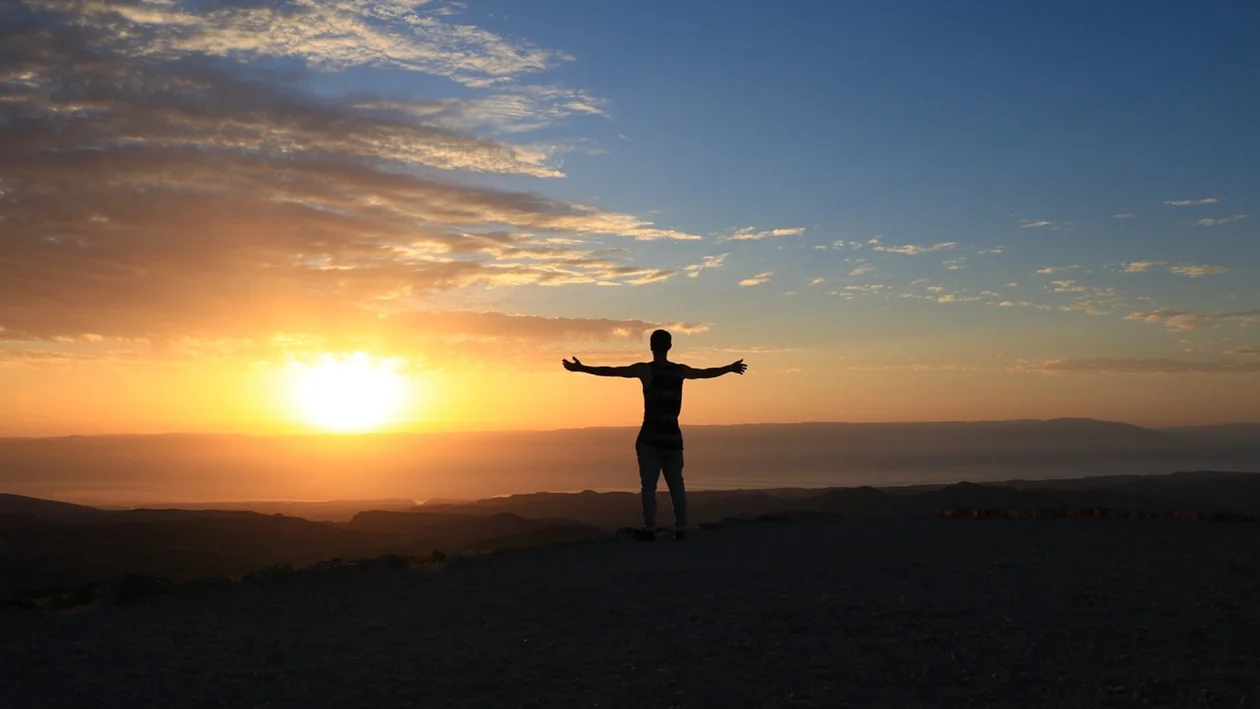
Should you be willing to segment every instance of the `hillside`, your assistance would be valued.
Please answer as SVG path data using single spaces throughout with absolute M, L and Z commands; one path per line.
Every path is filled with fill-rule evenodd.
M 179 581 L 207 577 L 231 577 L 278 564 L 305 566 L 332 559 L 376 558 L 384 555 L 425 556 L 435 552 L 469 552 L 609 537 L 619 528 L 639 524 L 638 494 L 586 492 L 575 494 L 535 493 L 461 503 L 416 506 L 406 511 L 371 510 L 359 512 L 346 522 L 318 522 L 290 516 L 245 511 L 148 509 L 105 511 L 37 500 L 22 500 L 23 513 L 0 517 L 0 595 L 104 582 L 125 574 L 143 574 Z M 1066 510 L 1110 510 L 1160 513 L 1189 512 L 1260 516 L 1260 474 L 1203 471 L 1151 477 L 1029 482 L 1007 485 L 966 483 L 905 489 L 864 487 L 813 490 L 695 491 L 689 495 L 691 524 L 707 525 L 730 519 L 790 515 L 820 515 L 856 519 L 928 519 L 947 509 Z M 660 492 L 661 522 L 669 521 L 668 496 Z M 47 511 L 51 516 L 39 518 L 30 512 Z

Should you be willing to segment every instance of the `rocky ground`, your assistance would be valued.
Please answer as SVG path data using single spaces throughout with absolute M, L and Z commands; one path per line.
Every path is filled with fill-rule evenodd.
M 53 615 L 15 609 L 0 610 L 0 707 L 362 707 L 385 706 L 479 707 L 998 706 L 1260 706 L 1260 524 L 1152 520 L 1031 519 L 813 520 L 755 523 L 702 531 L 683 543 L 610 540 L 496 554 L 433 571 L 379 566 L 229 586 L 194 597 L 172 595 L 133 605 L 108 604 L 81 612 Z

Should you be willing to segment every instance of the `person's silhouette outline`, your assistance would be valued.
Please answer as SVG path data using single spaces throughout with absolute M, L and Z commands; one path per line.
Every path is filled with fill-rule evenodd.
M 578 358 L 562 360 L 565 370 L 609 377 L 636 378 L 641 381 L 644 398 L 644 418 L 635 444 L 640 474 L 643 520 L 643 527 L 635 533 L 636 538 L 647 541 L 655 539 L 656 491 L 659 478 L 663 472 L 668 487 L 675 518 L 673 531 L 676 539 L 685 539 L 687 522 L 685 485 L 683 479 L 683 439 L 678 420 L 682 403 L 682 382 L 687 379 L 709 379 L 732 373 L 743 374 L 748 368 L 742 359 L 723 367 L 699 369 L 669 361 L 667 356 L 672 346 L 672 337 L 668 331 L 657 329 L 650 336 L 650 346 L 653 356 L 652 361 L 617 367 L 593 367 L 582 364 Z

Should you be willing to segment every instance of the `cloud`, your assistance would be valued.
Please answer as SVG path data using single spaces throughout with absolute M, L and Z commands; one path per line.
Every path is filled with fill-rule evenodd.
M 1195 278 L 1207 275 L 1222 273 L 1228 271 L 1228 267 L 1216 265 L 1202 265 L 1183 264 L 1171 266 L 1169 270 L 1173 273 L 1180 275 L 1184 275 Z
M 1202 198 L 1204 199 L 1181 200 L 1167 200 L 1163 203 L 1168 206 L 1178 207 L 1197 206 L 1216 204 L 1222 201 L 1218 198 Z
M 1232 223 L 1240 221 L 1250 217 L 1250 214 L 1239 214 L 1220 218 L 1205 218 L 1195 221 L 1194 226 L 1209 227 Z
M 447 99 L 435 101 L 360 100 L 353 103 L 356 109 L 394 115 L 454 130 L 485 127 L 502 134 L 516 134 L 539 130 L 576 116 L 607 116 L 609 101 L 593 96 L 584 90 L 547 85 L 505 86 L 484 97 L 461 99 Z
M 488 311 L 436 311 L 398 313 L 377 319 L 366 328 L 343 334 L 332 343 L 339 346 L 368 347 L 381 353 L 402 354 L 429 367 L 470 361 L 492 362 L 508 356 L 549 352 L 552 345 L 599 342 L 642 342 L 647 333 L 659 327 L 684 336 L 708 331 L 710 325 L 704 323 L 585 318 L 546 317 Z M 283 333 L 269 338 L 213 338 L 179 337 L 129 340 L 124 338 L 70 341 L 61 338 L 30 347 L 19 341 L 0 339 L 0 364 L 37 364 L 82 362 L 143 362 L 156 356 L 168 361 L 220 359 L 245 357 L 279 360 L 307 355 L 313 347 L 329 345 L 328 338 L 310 338 Z M 435 360 L 430 357 L 436 350 L 442 354 Z
M 1174 331 L 1184 331 L 1224 325 L 1248 325 L 1260 323 L 1260 310 L 1253 310 L 1229 312 L 1195 313 L 1176 309 L 1164 308 L 1152 311 L 1131 313 L 1125 316 L 1125 320 L 1131 320 L 1162 324 L 1168 329 Z
M 845 285 L 842 290 L 830 291 L 828 295 L 837 295 L 845 299 L 851 299 L 857 294 L 863 294 L 870 295 L 888 291 L 891 288 L 886 284 L 866 284 L 862 285 Z
M 759 230 L 752 226 L 738 229 L 729 234 L 719 236 L 714 240 L 719 243 L 729 241 L 760 240 L 768 238 L 775 238 L 799 235 L 805 232 L 805 227 L 779 228 L 764 230 Z
M 773 276 L 773 272 L 764 272 L 740 281 L 739 286 L 753 286 L 760 285 L 768 281 Z
M 876 237 L 868 240 L 867 244 L 876 251 L 906 255 L 914 255 L 951 249 L 957 246 L 957 242 L 942 242 L 926 245 L 918 245 L 912 244 L 891 246 L 882 244 L 882 237 Z
M 447 22 L 441 4 L 424 0 L 291 0 L 273 3 L 232 1 L 209 3 L 201 13 L 177 2 L 101 3 L 84 0 L 43 0 L 28 2 L 29 6 L 78 15 L 87 26 L 112 29 L 120 34 L 118 44 L 138 58 L 175 58 L 188 55 L 225 56 L 245 62 L 271 58 L 295 59 L 323 71 L 338 71 L 358 67 L 381 67 L 443 76 L 473 87 L 491 86 L 553 67 L 572 58 L 563 52 L 538 47 L 473 26 Z
M 990 248 L 982 249 L 977 252 L 982 255 L 997 254 L 1002 254 L 1005 250 L 1001 247 L 992 247 Z
M 83 62 L 82 52 L 102 51 L 103 38 L 61 28 L 11 34 L 0 31 L 6 50 L 5 67 L 24 78 L 0 84 L 0 98 L 10 140 L 0 141 L 0 150 L 22 149 L 27 155 L 52 150 L 192 151 L 297 157 L 318 154 L 378 163 L 556 178 L 564 175 L 551 161 L 553 150 L 505 143 L 472 136 L 388 110 L 362 107 L 355 99 L 318 96 L 297 90 L 274 78 L 230 73 L 210 62 L 189 60 L 154 66 L 116 54 L 97 55 L 93 62 Z
M 1187 360 L 1163 358 L 1096 358 L 1092 359 L 1059 359 L 1020 367 L 1025 371 L 1034 371 L 1056 374 L 1125 374 L 1168 375 L 1191 374 L 1250 374 L 1260 372 L 1260 360 Z
M 969 372 L 982 371 L 981 367 L 970 365 L 961 365 L 949 363 L 937 364 L 913 363 L 898 364 L 854 365 L 846 368 L 852 371 L 900 371 L 923 372 Z
M 1112 218 L 1117 219 L 1128 219 L 1133 218 L 1137 215 L 1133 213 L 1117 213 L 1112 215 Z
M 945 270 L 955 271 L 964 269 L 968 258 L 962 257 L 955 259 L 949 259 L 942 261 L 942 265 L 944 265 L 948 268 Z
M 1034 272 L 1038 275 L 1045 275 L 1069 271 L 1079 269 L 1080 265 L 1071 265 L 1069 266 L 1064 266 L 1046 267 Z
M 744 347 L 735 347 L 721 348 L 709 350 L 694 350 L 692 351 L 703 352 L 709 351 L 718 353 L 733 354 L 760 355 L 791 354 L 797 354 L 811 351 L 804 348 L 773 347 L 769 346 L 746 346 Z
M 626 283 L 632 285 L 645 285 L 666 280 L 676 274 L 677 270 L 663 269 L 651 270 L 628 279 Z
M 606 340 L 618 338 L 641 339 L 645 334 L 660 328 L 683 334 L 692 334 L 708 331 L 709 325 L 701 323 L 662 323 L 639 320 L 624 320 L 597 318 L 580 318 L 546 317 L 486 311 L 446 311 L 402 314 L 393 317 L 394 324 L 399 331 L 420 337 L 468 337 L 541 341 L 578 340 Z
M 1228 271 L 1228 267 L 1216 265 L 1201 265 L 1178 263 L 1163 261 L 1138 261 L 1125 264 L 1124 273 L 1136 273 L 1145 272 L 1158 268 L 1166 268 L 1169 272 L 1194 278 L 1221 273 Z
M 849 275 L 855 277 L 866 275 L 875 271 L 876 270 L 874 266 L 868 263 L 863 263 L 850 271 Z
M 1075 302 L 1067 304 L 1059 305 L 1055 309 L 1066 312 L 1077 312 L 1095 316 L 1109 315 L 1113 312 L 1106 303 L 1089 298 L 1083 297 Z
M 1050 305 L 1034 303 L 1034 302 L 1026 300 L 1013 301 L 1005 300 L 996 304 L 1000 307 L 1025 307 L 1046 311 L 1054 309 Z
M 1054 222 L 1043 220 L 1035 220 L 1021 219 L 1021 228 L 1038 228 L 1051 227 L 1056 226 Z
M 810 285 L 815 286 L 823 284 L 826 280 L 823 278 L 816 278 L 810 281 Z
M 1058 293 L 1066 293 L 1085 292 L 1087 288 L 1072 280 L 1056 280 L 1049 283 L 1048 288 L 1052 291 Z
M 729 254 L 724 254 L 705 256 L 699 264 L 685 266 L 683 270 L 686 272 L 689 277 L 698 277 L 702 270 L 713 268 L 720 268 Z
M 550 148 L 516 145 L 472 135 L 450 116 L 462 116 L 475 128 L 476 99 L 457 110 L 435 100 L 431 116 L 399 97 L 344 95 L 304 88 L 321 77 L 311 72 L 355 66 L 384 66 L 494 86 L 493 96 L 527 96 L 546 119 L 603 111 L 603 104 L 581 92 L 547 87 L 517 87 L 510 81 L 568 59 L 447 20 L 436 3 L 372 2 L 210 3 L 198 14 L 175 3 L 86 3 L 67 0 L 32 0 L 0 6 L 0 218 L 0 325 L 11 335 L 43 339 L 88 334 L 155 341 L 242 339 L 267 342 L 279 333 L 328 338 L 376 333 L 400 314 L 424 309 L 436 294 L 470 288 L 586 284 L 643 286 L 675 276 L 676 270 L 620 263 L 625 251 L 587 242 L 606 235 L 638 240 L 701 238 L 638 217 L 528 192 L 469 185 L 447 177 L 453 171 L 561 178 Z M 297 58 L 306 65 L 280 75 L 253 60 L 269 57 Z M 504 110 L 492 121 L 510 131 L 528 120 Z

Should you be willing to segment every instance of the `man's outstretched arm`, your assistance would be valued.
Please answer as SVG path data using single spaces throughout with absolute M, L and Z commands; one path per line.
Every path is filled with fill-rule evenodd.
M 629 366 L 611 367 L 606 366 L 598 367 L 593 367 L 582 364 L 575 356 L 572 361 L 562 360 L 564 368 L 569 371 L 586 373 L 598 376 L 630 378 L 642 378 L 644 371 L 643 363 L 637 363 Z
M 731 364 L 722 367 L 706 368 L 699 369 L 690 367 L 685 367 L 683 375 L 685 379 L 702 379 L 715 378 L 725 374 L 734 373 L 742 375 L 747 370 L 747 366 L 742 359 Z

